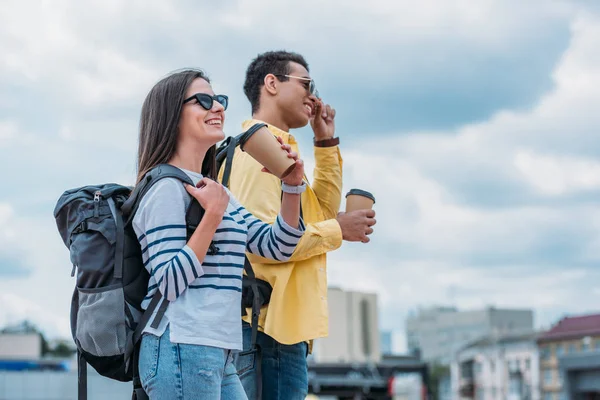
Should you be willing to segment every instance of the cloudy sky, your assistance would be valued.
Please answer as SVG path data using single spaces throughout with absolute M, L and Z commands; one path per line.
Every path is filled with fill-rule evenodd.
M 397 331 L 396 349 L 403 349 L 404 318 L 419 306 L 453 304 L 465 310 L 488 306 L 534 308 L 537 327 L 545 327 L 564 315 L 600 311 L 600 252 L 600 147 L 596 142 L 600 125 L 600 9 L 593 1 L 541 0 L 384 0 L 331 2 L 307 1 L 229 0 L 206 3 L 191 0 L 147 1 L 4 0 L 0 10 L 0 171 L 0 325 L 28 318 L 41 325 L 51 336 L 69 335 L 68 312 L 73 283 L 68 253 L 57 232 L 52 210 L 63 190 L 87 184 L 107 182 L 134 183 L 138 116 L 142 101 L 153 83 L 173 69 L 198 66 L 209 72 L 215 91 L 231 96 L 225 132 L 236 135 L 251 109 L 241 90 L 246 66 L 257 53 L 274 49 L 296 50 L 306 56 L 322 97 L 338 110 L 336 120 L 345 161 L 344 190 L 356 187 L 372 191 L 377 197 L 378 226 L 369 245 L 347 243 L 329 258 L 329 277 L 331 285 L 378 292 L 381 308 L 381 328 Z M 295 132 L 308 165 L 313 165 L 310 128 Z

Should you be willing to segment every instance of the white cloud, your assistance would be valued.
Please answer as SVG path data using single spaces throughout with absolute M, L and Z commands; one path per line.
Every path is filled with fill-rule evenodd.
M 0 87 L 9 86 L 12 91 L 0 91 L 0 106 L 27 106 L 22 115 L 0 120 L 0 143 L 5 167 L 28 172 L 7 177 L 21 195 L 12 205 L 0 204 L 0 256 L 20 255 L 31 272 L 30 277 L 0 279 L 0 301 L 24 306 L 0 310 L 0 323 L 27 314 L 62 334 L 68 334 L 68 308 L 73 285 L 68 254 L 58 235 L 50 212 L 62 190 L 84 184 L 113 181 L 129 184 L 133 176 L 139 108 L 150 85 L 171 69 L 199 65 L 207 69 L 218 87 L 238 96 L 231 109 L 228 126 L 234 133 L 247 107 L 240 88 L 246 63 L 259 51 L 283 47 L 299 49 L 329 78 L 325 84 L 352 86 L 358 70 L 365 81 L 383 77 L 409 83 L 420 74 L 437 72 L 460 47 L 500 57 L 538 35 L 543 36 L 553 24 L 572 19 L 572 41 L 552 74 L 554 87 L 527 111 L 501 110 L 487 121 L 465 125 L 453 131 L 417 132 L 391 138 L 371 135 L 362 143 L 342 144 L 346 171 L 345 188 L 358 187 L 372 191 L 377 197 L 378 224 L 371 245 L 348 244 L 330 256 L 330 282 L 347 287 L 379 292 L 388 327 L 404 318 L 406 310 L 420 304 L 449 303 L 451 287 L 456 287 L 455 301 L 462 307 L 477 307 L 491 303 L 507 306 L 532 306 L 541 309 L 577 310 L 582 287 L 595 292 L 589 270 L 575 263 L 596 261 L 600 235 L 600 210 L 592 203 L 584 207 L 520 204 L 497 209 L 483 209 L 463 201 L 457 181 L 504 179 L 551 197 L 598 189 L 598 164 L 590 153 L 596 144 L 600 115 L 595 108 L 600 104 L 600 19 L 565 2 L 479 1 L 352 1 L 339 4 L 310 1 L 301 5 L 243 0 L 215 5 L 210 18 L 192 2 L 93 1 L 79 4 L 68 0 L 38 1 L 36 5 L 9 0 L 0 15 L 0 47 L 5 52 L 0 64 Z M 548 238 L 545 232 L 581 233 L 587 241 L 573 258 L 573 265 L 549 265 L 544 273 L 535 257 Z M 11 98 L 23 91 L 33 95 L 22 102 Z M 314 163 L 307 147 L 302 149 L 309 169 Z M 378 120 L 365 114 L 365 128 Z M 382 254 L 391 245 L 401 255 Z M 508 253 L 513 256 L 512 262 L 497 262 Z M 453 76 L 435 76 L 442 81 L 452 80 Z
M 574 192 L 600 188 L 600 163 L 594 160 L 571 157 L 558 157 L 539 155 L 526 151 L 521 150 L 516 152 L 514 160 L 514 164 L 528 182 L 542 193 L 546 195 L 562 195 L 570 192 Z
M 460 187 L 453 186 L 452 181 L 468 181 L 470 176 L 493 180 L 499 177 L 516 184 L 523 183 L 549 197 L 600 189 L 600 163 L 588 156 L 577 155 L 577 151 L 585 151 L 587 146 L 573 146 L 580 140 L 595 144 L 600 121 L 595 105 L 600 104 L 600 62 L 594 49 L 600 46 L 599 19 L 583 14 L 573 24 L 571 46 L 554 70 L 555 88 L 528 112 L 501 111 L 485 122 L 462 127 L 453 132 L 417 132 L 392 139 L 367 135 L 368 139 L 345 151 L 345 188 L 356 187 L 372 191 L 377 199 L 378 224 L 369 245 L 346 244 L 342 250 L 330 256 L 330 282 L 344 287 L 379 292 L 385 318 L 384 326 L 399 328 L 403 323 L 390 317 L 389 310 L 396 310 L 400 314 L 419 304 L 427 305 L 455 303 L 462 308 L 478 308 L 491 304 L 507 307 L 532 307 L 538 311 L 581 312 L 580 293 L 596 293 L 595 272 L 580 262 L 598 261 L 597 247 L 600 242 L 600 207 L 596 203 L 555 205 L 523 203 L 499 208 L 475 208 L 461 201 Z M 582 246 L 555 250 L 567 251 L 566 258 L 539 260 L 540 251 L 551 251 L 555 241 L 557 246 L 570 239 L 574 233 Z M 377 254 L 383 250 L 398 252 L 384 257 Z M 502 257 L 513 255 L 508 263 Z M 496 196 L 511 196 L 500 191 Z
M 42 329 L 47 339 L 58 338 L 67 338 L 71 336 L 68 314 L 61 313 L 57 314 L 50 312 L 46 306 L 41 303 L 37 303 L 30 300 L 26 293 L 18 295 L 8 292 L 0 293 L 0 302 L 3 306 L 0 316 L 0 327 L 9 326 L 13 326 L 25 320 L 32 322 L 37 326 Z
M 0 121 L 0 147 L 6 146 L 9 142 L 17 136 L 18 128 L 16 122 L 12 121 Z

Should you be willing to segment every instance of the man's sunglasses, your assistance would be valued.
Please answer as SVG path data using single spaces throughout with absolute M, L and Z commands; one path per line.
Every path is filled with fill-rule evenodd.
M 294 76 L 290 75 L 274 74 L 275 76 L 280 77 L 292 78 L 301 80 L 305 81 L 309 81 L 309 85 L 308 90 L 310 94 L 316 96 L 314 97 L 320 98 L 318 90 L 316 89 L 316 85 L 314 80 L 310 78 Z
M 216 95 L 212 96 L 208 94 L 204 93 L 197 93 L 192 96 L 184 100 L 184 104 L 195 99 L 204 109 L 208 111 L 212 108 L 214 100 L 219 103 L 224 107 L 225 111 L 228 106 L 228 96 L 224 95 Z

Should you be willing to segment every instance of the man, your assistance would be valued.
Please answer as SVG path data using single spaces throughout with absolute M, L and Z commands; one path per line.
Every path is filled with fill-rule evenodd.
M 309 76 L 308 65 L 300 54 L 282 51 L 263 53 L 252 61 L 247 70 L 244 91 L 252 106 L 252 119 L 243 123 L 243 131 L 260 122 L 267 123 L 269 131 L 291 146 L 292 150 L 298 152 L 297 142 L 288 130 L 306 126 L 310 121 L 314 134 L 314 152 L 316 164 L 313 183 L 302 188 L 301 207 L 306 230 L 289 262 L 279 263 L 248 254 L 257 278 L 268 281 L 273 288 L 269 304 L 261 310 L 257 343 L 262 348 L 262 363 L 257 367 L 253 354 L 236 357 L 236 365 L 249 399 L 256 399 L 257 385 L 257 368 L 262 369 L 262 399 L 305 399 L 308 389 L 307 356 L 312 346 L 312 339 L 328 336 L 328 318 L 326 264 L 326 253 L 341 247 L 342 240 L 368 242 L 375 223 L 373 210 L 338 214 L 342 192 L 342 161 L 335 132 L 335 110 L 318 98 L 314 82 Z M 229 184 L 231 192 L 253 215 L 269 223 L 274 223 L 281 204 L 282 184 L 275 176 L 261 172 L 262 166 L 237 147 L 234 157 Z M 251 340 L 250 314 L 244 318 L 244 348 L 249 349 Z

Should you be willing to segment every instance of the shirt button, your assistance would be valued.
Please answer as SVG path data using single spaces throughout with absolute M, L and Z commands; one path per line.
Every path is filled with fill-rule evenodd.
M 323 272 L 324 270 L 324 268 L 319 268 L 319 271 Z
M 321 296 L 321 300 L 325 300 L 325 297 L 323 296 Z
M 334 245 L 330 245 L 330 249 L 334 249 L 336 247 Z

